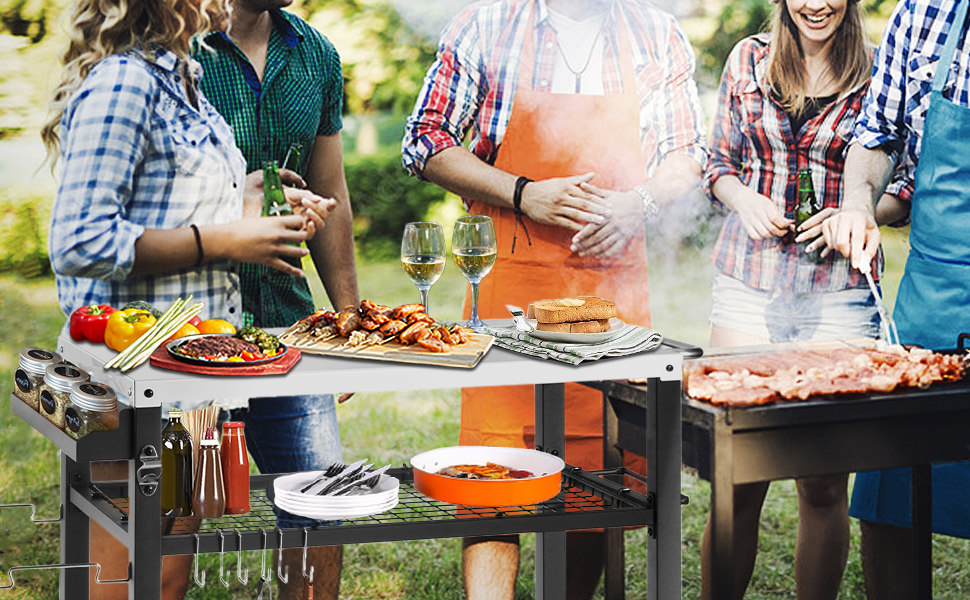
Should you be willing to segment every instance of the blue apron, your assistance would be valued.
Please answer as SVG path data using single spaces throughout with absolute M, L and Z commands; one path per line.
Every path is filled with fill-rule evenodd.
M 894 313 L 901 342 L 938 350 L 955 348 L 960 332 L 970 332 L 970 109 L 948 101 L 942 94 L 970 2 L 959 2 L 955 18 L 937 66 L 926 116 L 911 212 L 910 251 L 895 303 Z M 865 520 L 911 528 L 912 510 L 911 469 L 903 468 L 856 474 L 849 514 Z M 967 499 L 970 495 L 970 462 L 935 465 L 932 469 L 932 523 L 934 532 L 970 539 L 970 514 L 967 510 Z

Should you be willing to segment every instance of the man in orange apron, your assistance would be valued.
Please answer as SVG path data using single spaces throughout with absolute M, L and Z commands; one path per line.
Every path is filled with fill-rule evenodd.
M 702 122 L 692 75 L 694 54 L 672 17 L 636 0 L 485 0 L 468 7 L 449 24 L 407 127 L 403 147 L 405 167 L 463 197 L 470 213 L 491 216 L 498 238 L 498 261 L 480 286 L 479 313 L 483 319 L 508 318 L 506 303 L 522 306 L 539 299 L 593 294 L 615 302 L 620 320 L 650 326 L 644 222 L 660 205 L 682 196 L 698 184 L 705 157 Z M 531 385 L 462 389 L 461 444 L 534 447 L 534 392 Z M 517 537 L 466 539 L 463 563 L 469 600 L 511 597 L 518 563 Z M 566 384 L 566 462 L 587 469 L 602 468 L 602 395 Z M 568 533 L 567 567 L 569 597 L 588 598 L 594 593 L 602 567 L 602 534 L 598 532 Z M 469 149 L 461 145 L 468 130 L 474 133 Z M 464 316 L 469 316 L 470 302 L 466 297 Z

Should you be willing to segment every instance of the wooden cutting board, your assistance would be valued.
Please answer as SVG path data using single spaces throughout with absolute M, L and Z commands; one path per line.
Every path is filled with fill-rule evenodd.
M 379 346 L 370 346 L 362 348 L 344 347 L 345 338 L 337 338 L 312 344 L 300 343 L 288 337 L 282 341 L 292 348 L 296 348 L 304 352 L 333 356 L 379 360 L 467 368 L 473 368 L 485 354 L 492 345 L 493 336 L 468 332 L 468 343 L 450 347 L 451 351 L 447 353 L 435 353 L 416 345 L 403 345 L 393 341 Z

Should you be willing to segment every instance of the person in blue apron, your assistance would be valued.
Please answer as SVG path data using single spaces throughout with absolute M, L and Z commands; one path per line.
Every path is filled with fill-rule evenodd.
M 959 333 L 970 331 L 970 159 L 970 43 L 967 39 L 967 17 L 970 0 L 902 0 L 895 8 L 876 57 L 873 79 L 845 162 L 845 209 L 822 226 L 826 242 L 851 260 L 856 268 L 871 260 L 881 239 L 872 208 L 890 175 L 894 161 L 910 165 L 915 180 L 911 206 L 910 250 L 895 304 L 894 313 L 901 342 L 938 350 L 955 348 Z M 905 468 L 857 474 L 849 514 L 861 520 L 863 565 L 869 599 L 915 598 L 914 548 L 911 532 L 911 470 Z M 970 539 L 970 515 L 965 504 L 970 493 L 970 462 L 934 465 L 932 471 L 932 526 L 935 533 Z

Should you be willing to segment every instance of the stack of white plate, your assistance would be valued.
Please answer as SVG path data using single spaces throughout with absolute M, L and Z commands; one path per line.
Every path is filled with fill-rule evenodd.
M 275 505 L 293 514 L 317 520 L 326 520 L 349 519 L 373 515 L 392 509 L 398 502 L 399 482 L 396 478 L 383 474 L 375 487 L 366 491 L 355 489 L 351 495 L 335 496 L 318 496 L 314 491 L 320 489 L 320 485 L 315 486 L 307 494 L 299 491 L 323 475 L 323 471 L 296 473 L 278 478 L 274 481 Z

